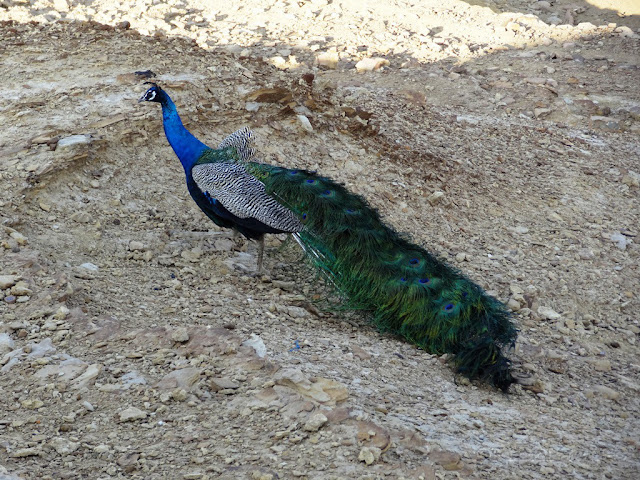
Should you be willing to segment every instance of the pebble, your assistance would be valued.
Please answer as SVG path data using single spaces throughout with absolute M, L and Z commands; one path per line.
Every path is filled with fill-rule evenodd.
M 621 250 L 625 250 L 627 246 L 633 242 L 633 240 L 622 234 L 618 232 L 617 232 L 610 235 L 610 240 L 615 243 L 616 243 L 616 247 L 620 249 Z
M 296 117 L 301 126 L 303 130 L 310 133 L 314 130 L 307 116 L 299 114 L 300 115 L 296 115 Z
M 606 359 L 596 359 L 591 362 L 593 366 L 593 367 L 596 371 L 607 372 L 612 370 L 610 369 L 612 369 L 610 360 Z
M 190 336 L 186 327 L 181 327 L 173 330 L 171 334 L 171 339 L 175 342 L 180 343 L 184 343 L 190 340 Z
M 240 385 L 236 382 L 228 378 L 222 377 L 212 378 L 209 383 L 212 390 L 216 392 L 221 390 L 232 389 L 230 390 L 238 389 Z
M 293 318 L 305 318 L 309 316 L 309 312 L 305 309 L 301 307 L 293 306 L 287 306 L 287 314 Z
M 449 451 L 441 450 L 436 450 L 429 453 L 429 459 L 438 464 L 444 469 L 450 471 L 457 470 L 461 468 L 461 457 L 458 453 Z
M 620 397 L 620 393 L 612 388 L 603 385 L 599 385 L 594 387 L 591 393 L 596 393 L 605 398 L 612 400 L 618 400 Z
M 327 423 L 328 419 L 324 414 L 320 413 L 316 413 L 310 417 L 308 421 L 304 424 L 303 429 L 309 432 L 315 432 L 319 430 L 323 426 Z
M 248 346 L 254 349 L 258 357 L 263 358 L 266 356 L 267 350 L 265 345 L 262 339 L 257 335 L 252 333 L 249 339 L 245 340 L 242 344 L 244 346 Z
M 132 251 L 140 251 L 144 250 L 144 245 L 142 242 L 135 240 L 133 240 L 129 242 L 129 250 Z
M 515 300 L 514 298 L 510 298 L 508 302 L 507 303 L 507 308 L 513 312 L 517 312 L 521 309 L 521 305 L 519 301 Z
M 42 454 L 43 453 L 41 449 L 37 447 L 30 447 L 32 448 L 27 448 L 19 449 L 12 453 L 10 457 L 17 458 L 22 458 L 32 456 L 38 456 Z
M 73 442 L 62 437 L 56 437 L 49 441 L 48 445 L 54 449 L 58 454 L 63 455 L 68 455 L 74 452 L 79 448 L 80 444 L 79 442 Z
M 129 407 L 119 413 L 119 418 L 121 422 L 126 422 L 146 419 L 147 413 L 135 407 Z
M 13 339 L 11 338 L 9 334 L 5 333 L 0 333 L 0 355 L 2 355 L 8 352 L 13 350 L 15 343 Z
M 89 213 L 84 211 L 77 211 L 70 216 L 71 220 L 77 223 L 85 224 L 91 222 L 93 216 Z
M 617 131 L 621 130 L 620 122 L 610 117 L 594 115 L 590 117 L 590 122 L 593 128 L 597 128 L 599 129 L 613 131 Z
M 367 465 L 370 465 L 376 462 L 380 458 L 381 452 L 380 448 L 374 447 L 368 447 L 364 446 L 360 451 L 358 456 L 358 460 L 363 462 Z
M 557 320 L 561 318 L 561 314 L 560 314 L 551 308 L 549 307 L 544 306 L 540 306 L 537 311 L 538 315 L 540 315 L 541 318 L 549 320 Z
M 444 192 L 440 191 L 436 191 L 427 197 L 428 202 L 432 205 L 435 205 L 439 203 L 443 200 L 445 195 Z
M 90 364 L 87 368 L 83 373 L 72 381 L 71 388 L 75 390 L 80 390 L 85 388 L 94 383 L 95 380 L 99 374 L 102 370 L 102 365 L 98 364 Z
M 172 390 L 178 388 L 189 390 L 200 378 L 202 371 L 196 367 L 189 367 L 172 371 L 164 376 L 156 385 L 159 389 Z
M 375 71 L 382 69 L 390 64 L 388 60 L 378 57 L 372 57 L 370 58 L 366 58 L 356 63 L 355 67 L 357 72 L 359 73 Z
M 615 29 L 614 32 L 619 34 L 618 35 L 622 37 L 633 38 L 640 38 L 640 35 L 636 34 L 630 27 L 626 26 L 620 26 Z
M 14 231 L 10 233 L 10 237 L 14 239 L 18 244 L 18 245 L 23 246 L 27 244 L 28 242 L 28 238 L 21 233 L 16 231 Z
M 73 135 L 68 137 L 63 138 L 58 141 L 56 150 L 67 149 L 74 146 L 81 144 L 87 144 L 91 142 L 91 135 Z
M 0 275 L 0 289 L 4 289 L 9 288 L 16 284 L 17 280 L 18 282 L 18 277 L 15 275 Z
M 529 232 L 529 228 L 528 228 L 524 226 L 517 226 L 513 227 L 508 227 L 508 230 L 515 233 L 520 234 L 525 234 Z
M 32 294 L 33 292 L 28 286 L 28 284 L 24 281 L 18 281 L 11 289 L 10 291 L 12 295 L 19 296 L 27 296 Z
M 325 67 L 329 69 L 336 69 L 339 61 L 339 55 L 335 52 L 323 52 L 316 57 L 316 62 L 318 66 Z

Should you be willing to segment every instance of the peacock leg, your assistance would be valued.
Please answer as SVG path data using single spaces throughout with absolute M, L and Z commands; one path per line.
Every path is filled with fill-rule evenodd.
M 258 250 L 257 265 L 257 269 L 258 273 L 261 273 L 263 268 L 263 259 L 264 253 L 265 239 L 264 235 L 259 238 L 258 243 Z

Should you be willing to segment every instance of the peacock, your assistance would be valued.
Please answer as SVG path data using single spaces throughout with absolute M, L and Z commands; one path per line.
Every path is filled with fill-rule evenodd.
M 215 148 L 208 147 L 185 128 L 169 95 L 154 83 L 139 100 L 161 103 L 165 136 L 183 166 L 188 190 L 196 204 L 217 225 L 235 230 L 249 239 L 259 241 L 258 266 L 262 265 L 265 233 L 289 233 L 300 244 L 310 261 L 336 288 L 348 306 L 370 312 L 371 322 L 381 330 L 397 334 L 432 354 L 446 354 L 457 372 L 469 378 L 487 381 L 506 392 L 513 381 L 510 362 L 503 352 L 514 345 L 517 331 L 505 306 L 463 275 L 385 224 L 378 213 L 364 198 L 348 191 L 343 185 L 311 171 L 287 168 L 255 162 L 252 132 L 246 128 L 237 131 L 226 138 Z

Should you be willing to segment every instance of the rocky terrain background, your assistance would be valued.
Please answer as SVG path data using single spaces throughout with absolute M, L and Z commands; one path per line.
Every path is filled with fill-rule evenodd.
M 0 291 L 0 479 L 237 479 L 519 478 L 634 479 L 640 477 L 639 233 L 640 133 L 640 8 L 635 0 L 481 1 L 441 0 L 370 2 L 350 0 L 272 1 L 0 1 Z M 164 138 L 158 105 L 136 103 L 149 78 L 161 83 L 173 97 L 188 128 L 211 145 L 246 124 L 255 130 L 262 159 L 287 166 L 314 169 L 341 181 L 379 208 L 386 221 L 470 276 L 512 308 L 520 334 L 511 356 L 519 381 L 508 395 L 455 377 L 443 360 L 370 327 L 364 314 L 342 311 L 326 299 L 334 296 L 310 270 L 294 244 L 273 235 L 268 242 L 265 275 L 255 275 L 256 246 L 216 229 L 189 199 L 180 166 Z

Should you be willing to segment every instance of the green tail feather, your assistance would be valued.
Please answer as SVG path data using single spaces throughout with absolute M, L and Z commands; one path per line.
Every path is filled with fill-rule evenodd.
M 306 228 L 296 236 L 317 267 L 324 271 L 354 307 L 370 310 L 373 314 L 373 321 L 379 329 L 398 334 L 433 354 L 453 353 L 451 362 L 460 373 L 472 379 L 483 379 L 506 391 L 512 381 L 508 361 L 501 350 L 514 344 L 516 331 L 503 304 L 485 293 L 479 286 L 420 247 L 409 242 L 383 223 L 378 213 L 364 199 L 331 180 L 303 170 L 290 170 L 263 164 L 249 163 L 246 168 L 264 183 L 268 192 L 300 216 Z

